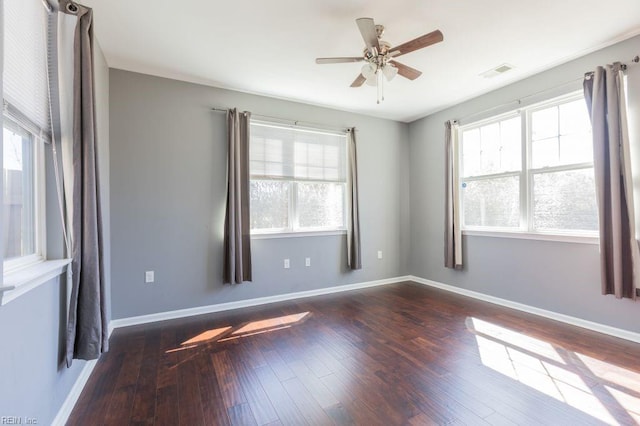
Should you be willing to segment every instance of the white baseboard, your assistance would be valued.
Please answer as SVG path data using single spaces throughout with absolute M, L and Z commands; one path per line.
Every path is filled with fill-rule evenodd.
M 65 425 L 91 374 L 97 363 L 97 360 L 87 361 L 75 382 L 53 421 L 51 426 L 63 426 Z
M 177 310 L 112 320 L 109 326 L 110 331 L 117 328 L 148 323 L 217 312 L 249 307 L 296 299 L 342 292 L 396 283 L 412 280 L 409 276 L 402 276 L 393 278 L 336 286 L 323 288 L 319 289 L 251 299 Z
M 568 324 L 638 343 L 640 343 L 640 333 L 629 331 L 574 317 L 512 301 L 457 287 L 450 285 L 414 276 L 409 276 L 408 280 L 421 284 L 437 288 L 491 303 L 536 315 Z

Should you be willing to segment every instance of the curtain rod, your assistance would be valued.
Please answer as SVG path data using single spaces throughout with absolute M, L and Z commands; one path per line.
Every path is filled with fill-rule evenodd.
M 338 131 L 345 132 L 350 131 L 350 128 L 344 127 L 335 127 L 324 125 L 326 124 L 298 120 L 294 120 L 271 116 L 265 115 L 256 114 L 252 113 L 252 117 L 260 118 L 270 120 L 275 120 L 283 124 L 289 124 L 295 126 L 306 127 L 304 126 L 315 128 L 319 130 Z M 227 112 L 231 109 L 229 108 L 214 107 L 210 110 L 218 112 Z
M 541 90 L 519 98 L 481 111 L 472 113 L 470 114 L 454 120 L 460 123 L 461 122 L 467 121 L 478 116 L 482 116 L 496 110 L 502 110 L 508 106 L 512 105 L 516 107 L 520 106 L 523 102 L 531 98 L 535 98 L 542 94 L 555 91 L 561 88 L 577 82 L 584 79 L 580 77 L 546 89 Z
M 635 57 L 630 60 L 630 65 L 635 65 L 639 63 L 640 61 L 640 56 L 638 55 L 635 56 Z M 628 66 L 626 63 L 622 63 L 621 66 L 622 70 L 626 70 Z
M 636 55 L 635 57 L 631 59 L 630 64 L 631 65 L 635 65 L 639 63 L 640 61 L 640 56 Z M 586 79 L 590 79 L 594 74 L 594 73 L 595 72 L 591 71 L 584 74 Z M 624 63 L 620 64 L 620 69 L 624 71 L 628 69 L 628 64 Z

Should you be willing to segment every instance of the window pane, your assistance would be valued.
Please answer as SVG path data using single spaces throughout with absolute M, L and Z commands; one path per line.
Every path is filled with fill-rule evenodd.
M 537 168 L 548 167 L 558 165 L 560 153 L 558 137 L 554 137 L 546 139 L 532 141 L 532 167 Z
M 537 111 L 532 113 L 532 141 L 558 136 L 558 106 L 553 107 Z
M 299 228 L 338 228 L 344 226 L 344 203 L 345 185 L 338 183 L 305 183 L 299 182 L 297 186 L 298 214 Z
M 532 113 L 532 167 L 537 168 L 592 162 L 593 158 L 591 136 L 591 126 L 584 101 L 577 100 Z
M 520 170 L 522 162 L 521 155 L 521 133 L 520 116 L 498 122 L 462 132 L 462 140 L 463 176 L 478 176 Z
M 519 176 L 507 177 L 466 182 L 462 184 L 462 193 L 464 209 L 464 226 L 478 226 L 512 228 L 518 228 L 520 223 L 519 202 Z
M 20 130 L 4 127 L 3 132 L 3 183 L 4 205 L 4 221 L 3 225 L 4 237 L 4 260 L 29 255 L 35 253 L 35 201 L 34 188 L 33 145 L 29 134 Z
M 501 171 L 516 171 L 521 170 L 522 165 L 521 150 L 521 120 L 519 116 L 508 120 L 505 120 L 500 123 L 501 137 Z
M 584 100 L 577 100 L 572 102 L 566 103 L 559 106 L 560 122 L 560 134 L 565 135 L 575 133 L 583 133 L 586 131 L 590 131 L 591 125 L 586 104 Z
M 593 168 L 579 170 L 534 174 L 533 179 L 534 207 L 534 227 L 538 230 L 581 230 L 594 231 L 598 229 L 598 222 L 594 175 Z
M 498 122 L 490 125 L 481 127 L 480 129 L 481 147 L 481 174 L 488 174 L 495 173 L 500 171 L 500 128 Z
M 560 137 L 560 160 L 561 164 L 565 164 L 588 163 L 593 162 L 593 150 L 592 137 L 590 133 L 575 133 Z
M 481 150 L 480 143 L 480 130 L 476 128 L 468 131 L 464 131 L 462 137 L 463 168 L 462 172 L 464 176 L 475 176 L 480 174 L 480 154 Z
M 272 181 L 262 180 L 251 180 L 250 185 L 250 205 L 251 229 L 282 229 L 288 227 L 289 198 L 289 182 Z

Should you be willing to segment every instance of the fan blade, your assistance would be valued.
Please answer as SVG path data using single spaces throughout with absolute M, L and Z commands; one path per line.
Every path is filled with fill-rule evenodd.
M 358 87 L 362 86 L 366 79 L 362 74 L 359 74 L 358 76 L 353 82 L 350 87 Z
M 392 48 L 389 50 L 389 54 L 393 57 L 396 57 L 434 44 L 443 41 L 443 35 L 438 29 L 432 32 Z
M 357 18 L 356 22 L 367 47 L 370 52 L 374 55 L 380 52 L 380 49 L 376 30 L 374 20 L 371 18 Z
M 364 60 L 364 58 L 362 57 L 335 57 L 331 58 L 316 58 L 316 63 L 319 64 L 329 64 L 338 63 L 359 62 Z
M 422 73 L 422 72 L 418 70 L 403 64 L 392 60 L 388 62 L 398 69 L 398 74 L 410 80 L 414 80 L 418 78 Z

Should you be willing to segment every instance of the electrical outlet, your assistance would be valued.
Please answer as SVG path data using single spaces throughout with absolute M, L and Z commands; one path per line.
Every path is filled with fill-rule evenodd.
M 377 253 L 377 257 L 378 259 L 382 259 L 383 258 L 383 254 L 381 250 L 380 249 Z
M 286 258 L 288 259 L 284 259 L 284 267 L 285 269 L 289 269 L 290 267 L 290 259 Z
M 310 257 L 306 257 L 305 260 L 305 266 L 307 267 L 311 266 L 311 259 Z
M 154 271 L 145 271 L 145 283 L 153 283 L 155 279 L 154 276 Z

